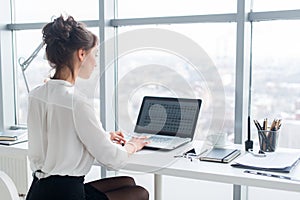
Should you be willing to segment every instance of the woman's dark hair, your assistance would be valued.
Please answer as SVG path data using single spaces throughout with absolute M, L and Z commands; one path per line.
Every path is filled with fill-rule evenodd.
M 93 33 L 86 29 L 85 24 L 75 21 L 73 17 L 69 15 L 65 20 L 62 15 L 53 21 L 45 25 L 42 31 L 43 35 L 43 40 L 46 45 L 46 55 L 49 62 L 51 66 L 55 71 L 53 78 L 57 78 L 56 76 L 63 67 L 68 67 L 70 70 L 73 78 L 74 78 L 73 59 L 74 52 L 81 48 L 87 51 L 91 49 L 96 46 L 97 42 L 97 37 Z

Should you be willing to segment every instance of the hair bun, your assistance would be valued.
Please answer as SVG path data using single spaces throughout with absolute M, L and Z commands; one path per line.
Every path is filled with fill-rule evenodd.
M 61 43 L 65 43 L 70 41 L 70 39 L 72 31 L 78 27 L 78 23 L 74 20 L 74 18 L 70 16 L 65 20 L 64 20 L 63 16 L 59 16 L 61 17 L 56 18 L 53 22 L 46 25 L 43 30 L 43 38 L 45 43 L 48 44 L 52 44 L 55 42 Z

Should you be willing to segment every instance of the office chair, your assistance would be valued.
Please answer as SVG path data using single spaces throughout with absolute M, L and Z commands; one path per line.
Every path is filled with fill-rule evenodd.
M 0 188 L 1 200 L 20 200 L 17 190 L 15 185 L 11 179 L 7 174 L 2 171 L 0 171 Z

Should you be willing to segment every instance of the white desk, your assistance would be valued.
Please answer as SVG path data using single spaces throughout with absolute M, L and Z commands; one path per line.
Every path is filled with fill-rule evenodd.
M 191 145 L 186 145 L 175 150 L 167 152 L 154 151 L 144 150 L 132 156 L 128 165 L 124 167 L 124 170 L 134 171 L 136 173 L 151 173 L 155 175 L 155 200 L 161 199 L 161 176 L 165 175 L 209 181 L 239 185 L 260 187 L 265 188 L 289 191 L 300 192 L 300 182 L 292 181 L 269 177 L 248 174 L 244 173 L 244 169 L 233 168 L 228 164 L 217 163 L 194 160 L 193 162 L 184 158 L 174 158 L 174 156 L 182 153 L 191 148 Z M 21 155 L 22 157 L 27 154 L 27 143 L 10 146 L 4 146 L 0 145 L 0 151 L 2 155 L 9 154 Z M 298 164 L 291 173 L 285 175 L 294 177 L 300 179 L 300 164 Z M 237 145 L 234 147 L 241 147 L 243 146 Z M 23 173 L 27 175 L 27 172 Z
M 289 191 L 300 192 L 300 182 L 291 181 L 277 178 L 267 177 L 249 174 L 244 173 L 245 169 L 234 168 L 227 164 L 208 162 L 194 160 L 192 163 L 190 160 L 183 158 L 174 158 L 174 156 L 186 151 L 191 147 L 184 146 L 174 151 L 166 152 L 155 152 L 147 150 L 144 150 L 132 156 L 129 164 L 123 169 L 143 173 L 151 173 L 155 174 L 155 199 L 157 200 L 161 199 L 161 175 L 166 175 L 201 180 L 218 182 L 238 185 L 259 187 Z M 300 165 L 298 165 L 288 174 L 282 174 L 284 175 L 294 177 L 300 179 Z M 234 145 L 238 148 L 243 148 L 243 145 Z

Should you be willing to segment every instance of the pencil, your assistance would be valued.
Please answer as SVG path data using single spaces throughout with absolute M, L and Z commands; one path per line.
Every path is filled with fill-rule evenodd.
M 276 131 L 277 123 L 278 121 L 275 119 L 274 119 L 271 125 L 270 130 L 272 131 Z

